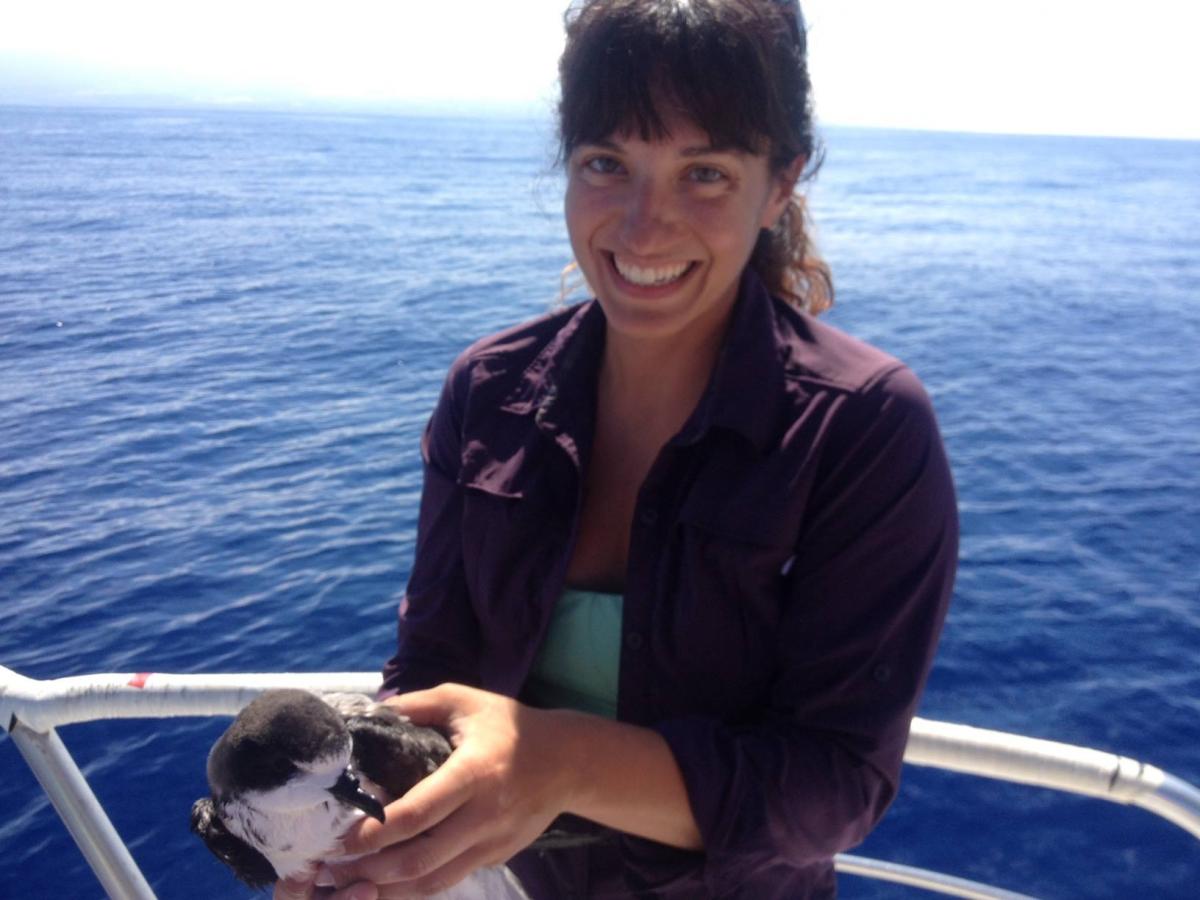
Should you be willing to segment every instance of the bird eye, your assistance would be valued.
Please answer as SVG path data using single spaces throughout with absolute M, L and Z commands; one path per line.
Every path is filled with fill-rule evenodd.
M 270 784 L 281 784 L 289 780 L 297 770 L 293 761 L 286 755 L 259 747 L 259 752 L 254 755 L 254 760 L 251 768 L 259 773 L 259 778 Z
M 279 776 L 281 780 L 288 778 L 297 771 L 295 764 L 285 756 L 277 754 L 273 754 L 269 762 L 270 771 L 275 775 Z

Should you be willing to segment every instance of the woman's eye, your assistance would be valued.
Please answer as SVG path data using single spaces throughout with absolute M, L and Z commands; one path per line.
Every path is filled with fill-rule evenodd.
M 726 177 L 724 173 L 715 168 L 707 166 L 696 166 L 689 170 L 689 177 L 694 181 L 705 184 L 714 184 L 723 181 Z
M 620 163 L 612 157 L 604 156 L 596 156 L 588 159 L 583 163 L 583 167 L 592 173 L 606 175 L 618 173 L 621 169 Z

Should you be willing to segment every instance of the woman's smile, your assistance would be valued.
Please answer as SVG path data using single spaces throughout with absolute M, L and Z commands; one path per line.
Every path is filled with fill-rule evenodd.
M 624 258 L 613 254 L 609 254 L 610 261 L 620 278 L 633 288 L 673 288 L 695 269 L 696 263 L 692 262 L 641 264 L 628 258 Z

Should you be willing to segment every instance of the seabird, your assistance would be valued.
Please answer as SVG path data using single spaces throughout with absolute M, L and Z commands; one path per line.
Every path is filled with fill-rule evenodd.
M 207 774 L 211 795 L 193 803 L 190 827 L 242 882 L 258 890 L 282 878 L 311 874 L 314 862 L 341 859 L 340 837 L 365 814 L 384 822 L 384 804 L 402 795 L 450 756 L 451 744 L 439 731 L 417 725 L 363 694 L 314 694 L 301 689 L 267 690 L 245 707 L 214 745 L 208 757 Z M 454 888 L 438 896 L 448 900 L 529 900 L 513 873 L 503 866 L 482 869 Z

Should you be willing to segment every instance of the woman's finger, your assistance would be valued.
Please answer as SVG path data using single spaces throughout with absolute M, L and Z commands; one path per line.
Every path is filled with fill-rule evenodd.
M 372 883 L 360 881 L 335 891 L 316 887 L 312 880 L 290 879 L 281 879 L 274 885 L 273 900 L 378 900 L 379 894 L 377 887 Z
M 467 697 L 459 685 L 445 684 L 430 689 L 395 695 L 384 701 L 386 705 L 420 725 L 445 725 L 454 716 L 463 712 L 462 703 Z
M 322 900 L 359 900 L 379 900 L 380 895 L 379 888 L 370 882 L 359 882 L 328 894 L 322 893 L 317 896 Z
M 477 847 L 449 861 L 443 866 L 423 877 L 412 881 L 393 884 L 384 884 L 379 886 L 379 900 L 398 900 L 402 898 L 431 896 L 447 891 L 481 868 L 496 865 L 495 861 Z M 511 896 L 511 894 L 485 888 L 481 896 Z M 497 882 L 496 888 L 502 887 L 499 883 L 505 876 L 498 872 L 494 876 Z
M 380 823 L 370 817 L 362 820 L 349 830 L 342 840 L 343 854 L 348 855 L 367 854 L 420 835 L 442 822 L 471 798 L 474 792 L 477 779 L 471 770 L 471 766 L 452 756 L 443 766 L 414 786 L 407 794 L 385 807 L 385 821 Z
M 400 882 L 407 884 L 418 884 L 458 860 L 481 865 L 486 862 L 478 848 L 486 839 L 489 822 L 467 807 L 441 822 L 435 829 L 405 842 L 393 845 L 375 854 L 350 863 L 343 873 L 350 872 L 353 878 L 367 879 L 377 884 Z M 463 870 L 463 875 L 469 872 L 468 868 Z
M 273 892 L 273 900 L 311 900 L 314 896 L 314 886 L 312 880 L 288 879 L 280 879 L 275 884 Z

